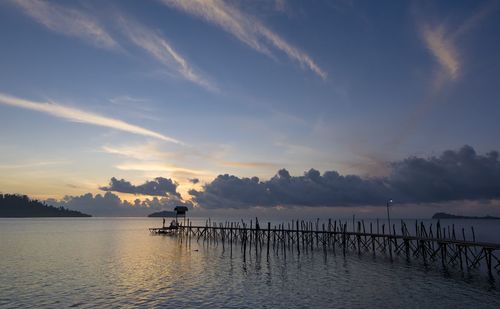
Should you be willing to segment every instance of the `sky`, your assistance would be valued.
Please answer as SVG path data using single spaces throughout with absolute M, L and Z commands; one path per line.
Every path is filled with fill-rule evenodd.
M 500 75 L 500 1 L 288 1 L 159 0 L 143 1 L 72 1 L 8 0 L 0 2 L 0 192 L 20 193 L 55 204 L 100 215 L 139 215 L 184 204 L 203 214 L 232 211 L 298 215 L 302 213 L 381 214 L 388 198 L 393 198 L 401 216 L 425 216 L 441 209 L 467 214 L 500 214 L 500 165 L 499 161 Z

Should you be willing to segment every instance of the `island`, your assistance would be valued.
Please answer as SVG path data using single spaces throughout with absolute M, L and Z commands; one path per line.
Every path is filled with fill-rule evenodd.
M 161 212 L 156 212 L 148 215 L 148 217 L 176 217 L 176 212 L 174 211 L 159 211 Z
M 432 218 L 433 219 L 493 219 L 500 220 L 500 217 L 489 216 L 484 216 L 480 217 L 476 216 L 462 216 L 450 214 L 442 212 L 437 212 L 439 213 L 434 214 Z
M 35 199 L 30 199 L 27 195 L 9 194 L 0 194 L 0 217 L 5 218 L 43 217 L 91 217 L 91 215 L 85 214 L 78 211 L 70 210 L 63 207 L 56 207 L 48 205 Z

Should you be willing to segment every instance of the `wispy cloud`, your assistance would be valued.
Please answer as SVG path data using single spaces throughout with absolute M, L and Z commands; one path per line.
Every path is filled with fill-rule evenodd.
M 109 49 L 114 49 L 120 46 L 105 29 L 101 25 L 97 20 L 85 14 L 79 10 L 68 8 L 44 1 L 36 0 L 12 0 L 12 2 L 21 8 L 26 14 L 39 23 L 53 31 L 85 40 L 98 47 Z
M 169 137 L 157 132 L 113 118 L 108 117 L 89 112 L 52 102 L 40 102 L 32 101 L 0 93 L 0 103 L 2 104 L 38 111 L 71 121 L 90 124 L 110 128 L 144 136 L 153 137 L 161 140 L 179 144 L 182 144 L 179 140 Z
M 207 89 L 207 90 L 216 91 L 217 87 L 203 77 L 189 64 L 185 57 L 175 50 L 165 37 L 158 32 L 150 29 L 138 23 L 133 21 L 129 18 L 119 17 L 118 22 L 125 35 L 133 44 L 147 52 L 164 66 L 179 73 L 184 79 L 199 85 Z
M 103 27 L 101 22 L 96 18 L 79 9 L 71 8 L 40 0 L 12 0 L 12 2 L 22 9 L 24 12 L 34 20 L 53 31 L 81 39 L 101 48 L 112 49 L 123 48 L 124 42 L 118 43 L 118 38 L 124 39 L 115 33 L 109 32 Z M 141 49 L 145 51 L 169 70 L 169 72 L 174 72 L 184 79 L 203 87 L 211 91 L 217 91 L 217 87 L 198 72 L 193 67 L 182 54 L 177 51 L 168 40 L 157 31 L 154 31 L 135 21 L 130 18 L 118 15 L 114 15 L 107 21 L 117 25 L 122 31 L 126 39 Z
M 145 161 L 155 161 L 153 160 L 160 161 L 170 159 L 174 156 L 172 153 L 166 152 L 161 150 L 156 142 L 150 141 L 148 143 L 142 144 L 120 145 L 114 146 L 110 145 L 106 145 L 102 147 L 102 151 L 109 154 L 117 155 L 128 158 Z
M 427 48 L 429 49 L 440 65 L 442 70 L 445 72 L 449 79 L 454 80 L 458 78 L 460 68 L 461 64 L 459 60 L 458 53 L 453 37 L 448 35 L 444 26 L 442 25 L 435 27 L 430 27 L 428 24 L 422 25 L 421 34 Z
M 303 67 L 307 68 L 312 71 L 323 79 L 326 79 L 327 73 L 315 63 L 309 55 L 288 43 L 285 40 L 265 26 L 258 20 L 246 14 L 235 7 L 227 4 L 221 0 L 194 0 L 190 1 L 180 0 L 161 0 L 166 5 L 175 8 L 196 16 L 216 25 L 235 36 L 235 37 L 257 51 L 273 58 L 270 46 L 285 53 L 288 57 L 297 62 Z
M 250 162 L 230 161 L 226 161 L 222 162 L 222 165 L 229 167 L 244 168 L 253 168 L 251 169 L 260 168 L 265 168 L 263 169 L 271 168 L 275 168 L 279 166 L 279 165 L 274 163 L 268 162 Z
M 426 17 L 417 19 L 417 30 L 425 46 L 438 64 L 435 68 L 430 83 L 430 89 L 404 122 L 403 128 L 397 131 L 397 135 L 390 141 L 391 147 L 397 146 L 404 142 L 432 109 L 445 88 L 450 86 L 459 81 L 465 73 L 465 64 L 462 58 L 462 55 L 465 48 L 463 37 L 471 31 L 481 23 L 485 17 L 498 8 L 498 1 L 490 1 L 479 8 L 476 12 L 459 24 L 453 25 L 442 22 L 431 22 L 428 18 L 428 12 L 420 13 Z
M 455 80 L 459 78 L 462 70 L 463 64 L 460 57 L 459 48 L 459 42 L 463 36 L 467 34 L 481 23 L 483 19 L 492 12 L 498 8 L 498 1 L 490 1 L 479 8 L 476 12 L 459 24 L 453 27 L 443 22 L 437 23 L 432 23 L 427 20 L 419 20 L 417 26 L 421 37 L 426 47 L 438 62 L 441 69 L 440 74 L 444 74 L 447 80 Z
M 214 174 L 207 171 L 185 168 L 173 165 L 165 164 L 161 163 L 138 162 L 134 163 L 125 163 L 119 164 L 115 166 L 117 169 L 129 171 L 157 172 L 179 172 L 192 175 L 197 175 Z
M 38 167 L 50 166 L 57 165 L 67 164 L 71 162 L 69 161 L 42 161 L 40 162 L 23 163 L 11 164 L 4 164 L 0 165 L 0 169 L 24 169 L 28 168 L 30 169 Z

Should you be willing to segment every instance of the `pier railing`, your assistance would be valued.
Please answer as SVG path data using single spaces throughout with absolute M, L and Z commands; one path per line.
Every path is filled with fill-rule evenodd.
M 359 254 L 381 254 L 388 255 L 392 261 L 395 256 L 403 257 L 407 260 L 420 260 L 426 265 L 432 263 L 441 263 L 443 268 L 452 267 L 457 267 L 462 270 L 485 269 L 491 277 L 495 273 L 500 276 L 500 244 L 481 242 L 475 240 L 474 230 L 472 227 L 472 240 L 465 239 L 465 229 L 461 229 L 462 239 L 458 238 L 455 232 L 455 226 L 442 228 L 439 221 L 434 230 L 432 225 L 426 227 L 423 222 L 415 222 L 415 232 L 412 236 L 403 220 L 400 225 L 401 231 L 397 235 L 395 224 L 387 232 L 383 223 L 381 230 L 377 220 L 376 232 L 373 228 L 373 223 L 370 223 L 368 232 L 363 221 L 358 221 L 356 226 L 353 221 L 352 230 L 347 231 L 347 222 L 329 220 L 324 223 L 297 220 L 284 224 L 261 226 L 256 218 L 255 223 L 235 222 L 214 223 L 209 220 L 203 225 L 194 225 L 188 220 L 186 224 L 173 227 L 151 228 L 151 233 L 158 234 L 172 234 L 183 237 L 216 244 L 221 244 L 224 249 L 228 248 L 232 254 L 233 246 L 239 245 L 244 258 L 253 250 L 269 255 L 271 251 L 280 252 L 286 257 L 287 252 L 298 255 L 320 249 L 326 254 L 330 252 L 334 253 L 341 252 L 345 256 L 347 252 L 355 252 Z

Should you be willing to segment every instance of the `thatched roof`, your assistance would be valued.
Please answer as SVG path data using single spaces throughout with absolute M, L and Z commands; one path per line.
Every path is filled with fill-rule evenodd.
M 188 208 L 184 206 L 177 206 L 174 208 L 174 212 L 175 211 L 178 213 L 184 213 L 188 211 Z

